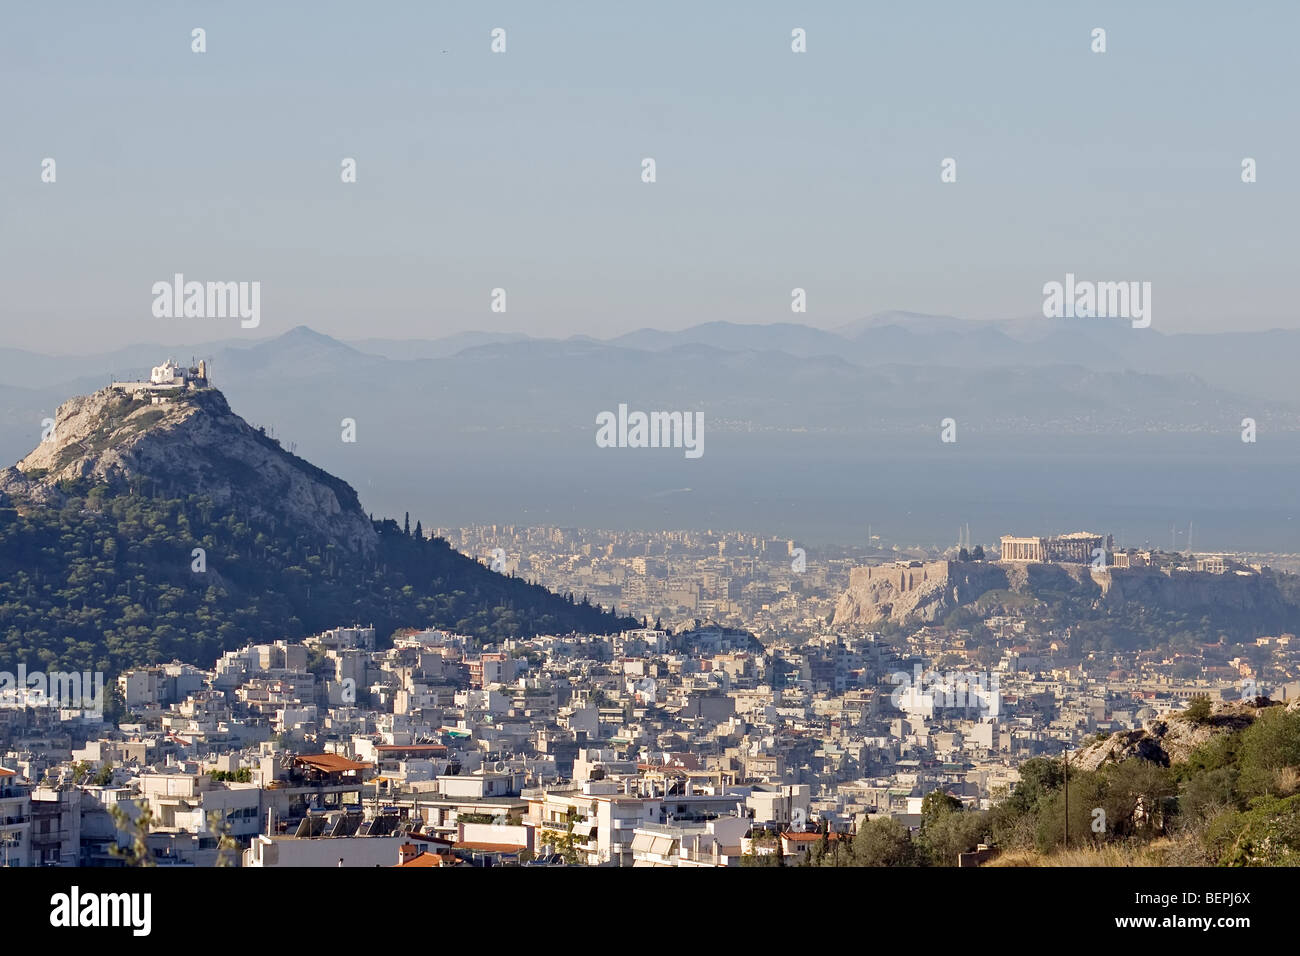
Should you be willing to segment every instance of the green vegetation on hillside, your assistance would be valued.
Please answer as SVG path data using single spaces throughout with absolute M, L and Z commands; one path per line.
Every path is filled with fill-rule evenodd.
M 1300 576 L 1268 570 L 1253 578 L 1223 579 L 1217 585 L 1237 589 L 1230 600 L 1214 601 L 1207 597 L 1197 604 L 1171 605 L 1154 590 L 1124 601 L 1102 598 L 1100 590 L 1087 581 L 1075 582 L 1060 574 L 1039 573 L 1034 567 L 1025 590 L 991 589 L 948 612 L 943 624 L 969 628 L 975 645 L 991 642 L 993 638 L 977 623 L 986 615 L 1008 613 L 1025 617 L 1031 623 L 1026 639 L 1052 632 L 1056 641 L 1069 631 L 1062 653 L 1071 657 L 1160 648 L 1183 652 L 1198 650 L 1203 643 L 1252 644 L 1258 636 L 1300 630 Z M 920 621 L 909 621 L 908 625 L 919 626 Z
M 0 507 L 0 639 L 9 669 L 24 661 L 29 668 L 100 670 L 112 674 L 125 667 L 175 659 L 207 666 L 223 651 L 254 641 L 300 638 L 330 627 L 354 623 L 373 624 L 383 638 L 399 627 L 441 627 L 489 641 L 517 635 L 579 631 L 605 634 L 637 624 L 516 578 L 495 574 L 438 539 L 418 541 L 390 520 L 375 523 L 379 545 L 367 558 L 296 533 L 281 522 L 253 522 L 235 509 L 220 510 L 207 497 L 155 498 L 114 492 L 109 486 L 66 482 L 69 498 L 62 508 L 36 508 L 25 514 Z M 194 548 L 205 549 L 206 571 L 193 571 Z
M 894 819 L 876 819 L 859 829 L 849 853 L 836 858 L 813 848 L 810 865 L 910 866 L 915 865 L 955 866 L 959 855 L 990 839 L 1013 865 L 1045 865 L 1058 857 L 1086 865 L 1145 865 L 1300 866 L 1300 713 L 1275 706 L 1264 708 L 1246 728 L 1213 736 L 1185 761 L 1168 768 L 1133 757 L 1089 771 L 1070 768 L 1068 810 L 1069 853 L 1065 852 L 1067 828 L 1065 766 L 1061 759 L 1034 758 L 1020 766 L 1020 783 L 987 811 L 962 809 L 960 802 L 938 790 L 923 800 L 921 828 L 911 833 Z

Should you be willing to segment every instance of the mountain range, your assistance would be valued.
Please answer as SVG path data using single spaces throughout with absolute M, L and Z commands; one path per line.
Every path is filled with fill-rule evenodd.
M 892 311 L 829 330 L 796 323 L 756 324 L 712 322 L 674 331 L 643 329 L 602 340 L 581 336 L 560 340 L 505 333 L 470 332 L 428 340 L 364 338 L 346 342 L 300 326 L 271 338 L 214 340 L 185 350 L 209 359 L 226 391 L 233 393 L 265 381 L 269 370 L 280 383 L 351 376 L 371 390 L 433 377 L 454 387 L 481 381 L 474 405 L 483 411 L 480 423 L 494 428 L 503 409 L 562 375 L 567 387 L 589 385 L 593 393 L 621 380 L 630 364 L 638 381 L 661 385 L 665 401 L 679 393 L 723 419 L 742 408 L 757 426 L 889 430 L 902 426 L 897 417 L 922 399 L 983 427 L 1019 430 L 1024 418 L 1053 417 L 1066 429 L 1102 426 L 1128 432 L 1219 424 L 1218 412 L 1242 409 L 1273 413 L 1284 428 L 1300 428 L 1293 373 L 1300 356 L 1300 330 L 1206 334 L 1166 334 L 1107 319 L 977 321 Z M 111 379 L 142 376 L 174 348 L 163 344 L 139 344 L 95 355 L 57 356 L 0 348 L 0 383 L 11 424 L 21 420 L 21 413 L 72 391 L 90 391 Z M 789 399 L 795 388 L 808 397 L 807 411 L 782 417 L 775 391 Z M 547 404 L 538 411 L 567 414 L 567 407 Z M 501 370 L 484 381 L 484 364 Z M 347 381 L 330 380 L 328 386 L 348 388 Z M 1031 391 L 1035 408 L 1022 406 Z M 712 368 L 726 377 L 715 383 Z
M 177 358 L 206 357 L 216 383 L 251 422 L 354 485 L 369 508 L 418 510 L 437 526 L 496 521 L 642 527 L 757 526 L 755 518 L 778 519 L 780 533 L 835 537 L 849 507 L 860 520 L 915 542 L 976 519 L 998 532 L 1017 517 L 1009 503 L 984 517 L 979 510 L 1014 492 L 1045 534 L 1105 513 L 1117 503 L 1142 512 L 1119 517 L 1130 532 L 1167 541 L 1171 522 L 1234 534 L 1249 519 L 1247 539 L 1272 548 L 1295 511 L 1283 470 L 1300 435 L 1293 369 L 1300 360 L 1300 330 L 1176 335 L 1102 319 L 978 321 L 893 311 L 825 330 L 794 322 L 765 325 L 713 322 L 673 331 L 646 329 L 610 337 L 536 338 L 517 333 L 471 332 L 431 339 L 333 338 L 303 325 L 264 339 L 227 338 L 185 348 Z M 177 348 L 143 343 L 99 355 L 51 356 L 0 348 L 0 461 L 14 461 L 34 444 L 55 407 L 67 394 L 92 392 L 114 379 L 138 378 Z M 596 415 L 621 404 L 633 409 L 699 411 L 705 415 L 708 451 L 697 463 L 660 453 L 599 454 L 593 443 Z M 1211 514 L 1224 487 L 1240 481 L 1265 489 L 1244 517 L 1239 507 Z M 941 421 L 952 418 L 959 438 L 947 458 L 963 467 L 949 477 L 936 469 Z M 1243 446 L 1239 438 L 1246 418 L 1258 424 L 1261 446 Z M 1146 501 L 1145 489 L 1190 485 L 1204 485 Z M 355 422 L 356 443 L 340 441 L 345 419 Z M 1044 478 L 1064 482 L 1049 493 Z

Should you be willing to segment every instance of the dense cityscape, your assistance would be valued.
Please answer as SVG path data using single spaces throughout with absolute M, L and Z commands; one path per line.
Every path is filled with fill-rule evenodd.
M 814 949 L 825 924 L 850 934 L 860 895 L 864 938 L 930 939 L 944 924 L 1021 944 L 1137 933 L 1145 951 L 1182 951 L 1185 934 L 1296 933 L 1285 870 L 1300 867 L 1300 331 L 1293 257 L 1295 5 L 1167 4 L 611 4 L 149 4 L 59 3 L 10 5 L 0 39 L 5 98 L 0 342 L 0 861 L 14 945 L 185 945 L 406 947 L 488 940 L 514 948 L 621 944 L 654 934 L 715 947 L 756 926 L 759 947 Z M 417 907 L 399 869 L 457 870 Z
M 439 532 L 501 574 L 532 577 L 576 602 L 616 605 L 645 625 L 610 635 L 563 633 L 488 643 L 438 629 L 399 629 L 388 646 L 372 627 L 353 622 L 298 641 L 280 640 L 226 652 L 211 668 L 166 661 L 119 674 L 101 714 L 57 708 L 37 691 L 9 691 L 2 710 L 4 845 L 8 865 L 458 866 L 471 865 L 742 866 L 838 859 L 839 841 L 856 839 L 875 820 L 918 832 L 941 794 L 953 811 L 990 811 L 1017 791 L 1025 762 L 1076 751 L 1076 767 L 1088 765 L 1087 747 L 1204 702 L 1220 708 L 1263 697 L 1286 703 L 1300 699 L 1300 642 L 1290 632 L 1138 650 L 1073 653 L 1070 630 L 1032 601 L 1017 613 L 963 605 L 939 620 L 844 624 L 852 568 L 905 578 L 923 569 L 1016 563 L 964 543 L 941 553 L 843 549 L 801 554 L 795 542 L 738 533 L 568 531 L 554 528 L 479 527 Z M 1130 551 L 1107 551 L 1110 568 L 1146 560 L 1170 577 L 1255 576 L 1264 569 L 1223 556 Z M 934 865 L 971 865 L 997 857 L 994 838 L 981 832 L 934 846 Z

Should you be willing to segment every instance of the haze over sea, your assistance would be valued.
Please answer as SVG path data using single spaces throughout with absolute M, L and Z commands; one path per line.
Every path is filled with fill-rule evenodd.
M 1114 534 L 1121 545 L 1186 548 L 1189 522 L 1196 551 L 1300 551 L 1300 495 L 1294 479 L 1300 436 L 1288 434 L 1248 447 L 1249 458 L 1226 444 L 1240 441 L 1239 435 L 1032 436 L 1027 437 L 962 435 L 956 445 L 941 445 L 933 436 L 868 436 L 855 441 L 818 435 L 707 433 L 705 456 L 688 462 L 676 450 L 598 450 L 589 435 L 530 436 L 508 446 L 489 436 L 458 436 L 440 444 L 432 463 L 406 469 L 396 462 L 367 462 L 364 476 L 344 471 L 376 514 L 409 510 L 430 526 L 505 523 L 629 529 L 737 529 L 794 538 L 801 543 L 866 544 L 868 531 L 893 544 L 949 545 L 956 540 L 958 525 L 969 522 L 972 543 L 995 543 L 1000 533 L 1049 534 L 1082 529 Z

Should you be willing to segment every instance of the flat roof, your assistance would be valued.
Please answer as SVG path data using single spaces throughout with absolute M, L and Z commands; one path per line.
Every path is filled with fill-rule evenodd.
M 524 845 L 470 841 L 454 843 L 454 848 L 481 852 L 512 853 L 518 853 L 528 848 Z
M 787 841 L 798 843 L 809 843 L 821 841 L 823 834 L 817 832 L 783 831 L 780 836 Z M 848 839 L 848 835 L 835 831 L 831 831 L 826 834 L 828 840 L 841 840 Z
M 369 768 L 371 764 L 358 762 L 335 754 L 323 753 L 319 754 L 299 755 L 294 757 L 294 763 L 304 765 L 323 772 L 342 772 L 363 770 Z

